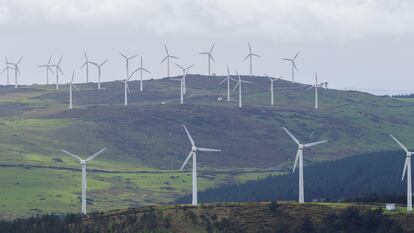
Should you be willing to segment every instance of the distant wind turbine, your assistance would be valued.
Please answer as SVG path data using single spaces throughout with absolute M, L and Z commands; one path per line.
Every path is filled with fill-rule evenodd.
M 277 78 L 268 76 L 267 74 L 263 74 L 268 78 L 269 78 L 270 82 L 270 86 L 271 100 L 271 105 L 274 105 L 274 82 L 280 80 L 281 78 L 282 77 Z
M 63 57 L 61 56 L 57 64 L 53 65 L 51 65 L 51 67 L 55 67 L 56 77 L 56 89 L 59 89 L 59 71 L 63 76 L 63 72 L 60 66 L 61 62 Z
M 315 84 L 311 86 L 308 88 L 306 89 L 309 90 L 313 88 L 315 88 L 315 109 L 318 109 L 319 108 L 318 99 L 318 88 L 320 88 L 327 87 L 328 83 L 327 82 L 323 83 L 318 83 L 318 77 L 316 71 L 315 74 Z
M 219 152 L 222 150 L 215 149 L 203 148 L 197 147 L 193 139 L 185 125 L 183 125 L 189 140 L 191 144 L 191 150 L 180 169 L 181 172 L 185 166 L 188 162 L 191 157 L 193 158 L 192 163 L 193 167 L 192 174 L 192 204 L 193 206 L 198 205 L 197 192 L 197 170 L 196 153 L 199 152 Z
M 90 82 L 89 81 L 89 64 L 91 64 L 93 63 L 89 60 L 87 55 L 85 51 L 84 52 L 84 56 L 86 61 L 83 64 L 80 68 L 81 70 L 84 66 L 86 69 L 86 83 Z
M 407 210 L 408 212 L 412 212 L 412 183 L 411 164 L 411 157 L 413 153 L 414 152 L 409 151 L 405 146 L 392 135 L 390 135 L 393 140 L 406 152 L 406 157 L 402 175 L 402 180 L 403 180 L 406 173 L 407 173 Z
M 50 64 L 52 57 L 53 56 L 50 56 L 48 61 L 47 64 L 41 65 L 37 67 L 42 68 L 44 67 L 46 72 L 46 85 L 49 85 L 49 70 L 52 74 L 53 72 L 52 68 L 51 70 L 52 65 L 50 65 Z
M 88 158 L 84 160 L 82 159 L 78 156 L 67 151 L 62 149 L 61 151 L 64 153 L 69 155 L 79 160 L 81 165 L 82 171 L 82 210 L 82 214 L 86 215 L 87 214 L 86 205 L 86 196 L 87 184 L 86 167 L 87 163 L 95 158 L 100 154 L 106 150 L 106 148 L 104 148 L 94 154 Z
M 170 77 L 170 58 L 177 59 L 178 59 L 180 58 L 169 54 L 169 52 L 166 45 L 164 45 L 165 50 L 166 54 L 166 55 L 160 63 L 161 65 L 165 60 L 167 63 L 167 77 Z
M 80 91 L 78 87 L 73 83 L 74 79 L 75 71 L 73 71 L 71 81 L 69 83 L 69 109 L 72 109 L 73 107 L 73 103 L 72 105 L 73 101 L 72 101 L 73 99 L 73 87 L 78 91 Z
M 208 63 L 208 76 L 211 76 L 211 61 L 215 62 L 214 58 L 211 53 L 212 53 L 213 50 L 215 46 L 214 42 L 213 44 L 209 51 L 207 52 L 201 52 L 198 54 L 203 55 L 207 55 Z
M 184 104 L 184 98 L 185 80 L 188 73 L 188 71 L 187 71 L 183 74 L 182 78 L 177 79 L 173 79 L 171 80 L 175 80 L 180 82 L 180 104 Z
M 191 68 L 195 66 L 193 65 L 191 65 L 185 68 L 182 66 L 176 63 L 176 67 L 177 66 L 182 70 L 183 76 L 183 77 L 185 76 L 186 78 L 186 76 Z M 185 78 L 181 81 L 183 81 L 183 94 L 186 94 L 186 80 Z
M 299 161 L 299 203 L 304 203 L 304 188 L 303 169 L 303 149 L 311 147 L 327 142 L 327 140 L 324 140 L 316 142 L 305 144 L 301 144 L 297 138 L 284 127 L 282 127 L 283 129 L 291 138 L 298 146 L 298 150 L 296 156 L 293 171 L 294 172 Z
M 295 82 L 294 77 L 294 71 L 297 70 L 297 66 L 296 65 L 295 60 L 300 53 L 300 51 L 298 51 L 296 55 L 292 58 L 283 58 L 283 60 L 289 61 L 291 64 L 292 81 L 293 84 Z
M 253 60 L 252 62 L 253 57 L 261 57 L 261 56 L 252 52 L 252 49 L 250 43 L 248 43 L 249 53 L 244 59 L 243 61 L 247 60 L 249 57 L 250 69 L 250 75 L 252 78 L 253 74 Z
M 18 61 L 16 63 L 12 63 L 7 61 L 7 57 L 6 60 L 6 65 L 8 65 L 12 66 L 14 71 L 15 71 L 15 88 L 19 87 L 18 86 L 18 75 L 20 75 L 20 70 L 18 66 L 22 59 L 23 59 L 23 55 L 22 57 L 20 57 Z
M 231 78 L 230 74 L 230 70 L 228 66 L 227 67 L 227 74 L 226 78 L 225 78 L 219 83 L 220 85 L 227 81 L 227 102 L 231 101 L 230 100 L 230 80 L 234 81 L 235 82 L 239 82 L 235 80 L 236 79 Z
M 249 81 L 245 81 L 241 80 L 241 78 L 237 70 L 236 69 L 237 76 L 238 80 L 237 78 L 237 83 L 234 87 L 233 90 L 235 90 L 238 86 L 239 102 L 239 108 L 242 108 L 242 83 L 253 83 Z
M 127 56 L 121 53 L 118 53 L 125 59 L 126 63 L 126 79 L 128 79 L 130 77 L 129 72 L 129 61 L 137 56 L 138 55 L 130 56 L 132 57 L 127 57 Z
M 98 90 L 102 89 L 101 88 L 101 84 L 102 70 L 102 66 L 108 62 L 108 60 L 106 60 L 100 64 L 93 62 L 90 63 L 94 65 L 97 67 L 98 71 Z
M 134 70 L 127 79 L 122 80 L 123 83 L 124 81 L 124 106 L 127 106 L 128 104 L 128 95 L 130 92 L 129 86 L 128 85 L 128 81 L 130 81 L 134 75 L 138 70 L 139 69 L 135 70 Z
M 143 71 L 144 71 L 149 74 L 151 73 L 151 72 L 144 68 L 143 65 L 143 59 L 141 55 L 140 60 L 140 67 L 138 69 L 140 72 L 140 90 L 142 93 L 143 89 Z
M 9 85 L 10 84 L 9 79 L 9 70 L 14 70 L 14 68 L 13 67 L 9 65 L 7 58 L 7 57 L 5 58 L 6 62 L 6 67 L 2 70 L 1 74 L 4 74 L 2 73 L 6 72 L 6 79 L 7 77 L 6 85 Z

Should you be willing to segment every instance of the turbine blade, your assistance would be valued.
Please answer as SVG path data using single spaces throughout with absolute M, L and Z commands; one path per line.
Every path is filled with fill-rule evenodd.
M 62 60 L 63 56 L 61 56 L 58 63 L 56 64 L 59 66 Z
M 88 63 L 89 62 L 85 62 L 85 64 L 84 62 L 80 68 L 81 69 L 87 65 Z
M 290 133 L 289 129 L 288 131 L 285 127 L 282 127 L 283 129 L 292 139 L 294 141 L 299 145 L 300 143 L 298 139 L 291 133 Z
M 108 61 L 109 60 L 105 60 L 104 62 L 99 65 L 100 67 L 107 63 Z
M 166 45 L 164 45 L 165 51 L 168 56 L 169 54 L 169 53 Z
M 248 54 L 243 60 L 244 61 L 248 59 L 251 55 L 252 54 Z
M 151 72 L 144 68 L 142 68 L 145 72 L 150 73 L 151 73 Z
M 392 135 L 389 136 L 407 153 L 409 153 L 408 149 L 398 140 Z
M 95 158 L 107 149 L 105 148 L 102 149 L 94 154 L 85 160 L 88 161 L 89 161 Z
M 260 55 L 252 53 L 252 56 L 258 57 L 262 57 Z
M 236 80 L 237 84 L 233 87 L 232 91 L 236 90 L 236 89 L 239 85 L 240 83 L 237 81 Z
M 295 60 L 300 53 L 300 52 L 299 50 L 295 56 L 294 56 L 292 60 Z
M 217 149 L 203 148 L 197 148 L 198 151 L 205 152 L 219 152 L 222 150 Z
M 62 152 L 67 154 L 81 161 L 82 159 L 78 156 L 69 152 L 65 150 L 61 149 Z
M 193 154 L 193 153 L 191 150 L 190 152 L 182 165 L 180 169 L 181 172 L 185 166 L 186 165 Z
M 175 62 L 176 66 L 177 66 L 184 71 L 185 69 L 180 65 L 176 63 Z
M 328 142 L 328 140 L 323 140 L 321 141 L 310 143 L 303 145 L 303 146 L 308 148 L 311 147 L 324 143 Z
M 130 60 L 138 56 L 136 55 L 132 56 L 127 59 Z
M 50 56 L 47 64 L 48 66 L 50 64 L 52 57 L 53 56 Z
M 16 65 L 18 65 L 21 61 L 23 58 L 23 56 L 21 56 L 17 62 Z
M 295 171 L 295 170 L 297 166 L 298 161 L 300 156 L 300 151 L 302 150 L 298 150 L 296 154 L 294 165 L 293 170 L 294 173 Z
M 314 87 L 312 84 L 311 86 L 306 89 L 306 91 L 308 91 Z
M 210 50 L 210 54 L 212 52 L 215 46 L 215 44 L 214 42 Z
M 88 60 L 88 58 L 86 52 L 84 50 L 84 56 L 86 60 L 87 62 Z
M 77 87 L 78 86 L 72 83 L 72 86 L 78 91 L 79 91 L 81 90 Z
M 126 59 L 128 59 L 124 54 L 120 53 L 119 54 Z
M 195 147 L 195 143 L 193 139 L 186 126 L 183 124 L 183 126 L 187 134 L 189 140 L 191 144 L 191 145 Z
M 161 64 L 169 57 L 167 56 L 159 63 Z
M 297 67 L 294 61 L 292 61 L 292 65 L 293 65 L 295 70 L 297 70 Z
M 215 59 L 214 58 L 210 53 L 209 56 L 212 60 L 214 63 L 215 61 Z
M 252 53 L 252 49 L 250 43 L 248 43 L 248 48 L 249 46 L 250 55 Z
M 218 84 L 221 85 L 228 79 L 228 77 L 224 79 Z
M 403 170 L 402 176 L 402 180 L 403 180 L 407 169 L 408 163 L 408 158 L 406 157 Z
M 170 57 L 175 59 L 179 59 L 180 58 L 176 56 L 172 56 L 172 54 Z

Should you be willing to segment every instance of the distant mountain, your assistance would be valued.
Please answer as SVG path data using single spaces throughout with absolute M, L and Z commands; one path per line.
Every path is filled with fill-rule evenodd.
M 320 200 L 329 200 L 333 201 L 359 197 L 374 193 L 379 194 L 389 194 L 404 195 L 406 192 L 406 180 L 401 181 L 401 177 L 403 166 L 405 159 L 405 153 L 401 151 L 391 151 L 387 152 L 379 152 L 350 157 L 334 161 L 318 163 L 304 168 L 305 201 Z M 235 184 L 225 185 L 199 192 L 198 197 L 200 202 L 212 203 L 213 202 L 238 202 L 261 201 L 284 200 L 297 200 L 298 196 L 298 173 L 276 176 L 270 176 L 263 179 L 249 181 L 242 184 Z M 190 203 L 191 195 L 188 195 L 177 200 L 178 203 Z

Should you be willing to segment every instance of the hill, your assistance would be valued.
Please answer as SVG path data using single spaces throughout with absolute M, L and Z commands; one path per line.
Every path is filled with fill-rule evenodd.
M 120 81 L 103 83 L 104 90 L 98 91 L 95 83 L 77 84 L 81 91 L 74 91 L 74 109 L 68 110 L 68 88 L 66 84 L 57 91 L 54 86 L 34 85 L 17 88 L 0 86 L 0 171 L 1 175 L 0 212 L 3 217 L 15 217 L 48 212 L 79 211 L 80 173 L 78 162 L 60 152 L 63 148 L 85 158 L 105 146 L 109 149 L 88 165 L 88 196 L 89 208 L 95 211 L 146 205 L 170 203 L 191 190 L 191 177 L 189 173 L 177 171 L 191 147 L 181 125 L 185 123 L 200 146 L 223 149 L 221 153 L 199 154 L 200 190 L 223 184 L 239 183 L 285 172 L 291 166 L 296 146 L 280 128 L 286 125 L 303 143 L 327 138 L 331 142 L 305 151 L 305 164 L 341 158 L 356 154 L 397 148 L 387 135 L 392 132 L 407 145 L 412 145 L 411 128 L 414 124 L 414 104 L 405 100 L 381 97 L 359 92 L 328 89 L 320 90 L 320 110 L 313 109 L 313 91 L 306 91 L 307 85 L 280 80 L 276 82 L 276 106 L 270 106 L 269 80 L 263 77 L 241 77 L 254 83 L 243 86 L 243 108 L 239 109 L 235 100 L 237 92 L 232 92 L 232 102 L 218 101 L 225 96 L 225 87 L 218 84 L 224 77 L 211 77 L 189 74 L 187 82 L 188 94 L 183 105 L 178 104 L 179 92 L 179 82 L 170 79 L 148 80 L 144 82 L 144 92 L 137 91 L 139 83 L 135 81 L 130 82 L 129 106 L 123 106 L 123 85 Z
M 299 233 L 316 232 L 324 233 L 331 232 L 378 233 L 382 232 L 395 233 L 412 232 L 414 221 L 413 216 L 397 212 L 384 211 L 377 205 L 335 204 L 325 203 L 300 205 L 291 203 L 250 203 L 212 204 L 195 207 L 183 206 L 173 206 L 138 208 L 104 213 L 94 213 L 83 218 L 77 215 L 58 216 L 50 215 L 26 219 L 21 219 L 9 222 L 0 222 L 0 226 L 3 233 L 21 233 L 25 232 L 40 233 L 56 232 L 65 233 L 98 233 L 105 232 L 112 233 L 119 232 L 130 233 L 147 232 L 161 233 L 165 232 L 196 233 L 222 232 L 227 233 L 248 233 L 252 232 L 275 233 L 288 233 L 292 232 Z

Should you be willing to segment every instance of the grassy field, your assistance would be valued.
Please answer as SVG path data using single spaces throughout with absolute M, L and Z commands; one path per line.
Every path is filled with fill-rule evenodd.
M 79 207 L 80 175 L 78 162 L 59 151 L 65 149 L 85 158 L 104 147 L 109 149 L 91 163 L 89 192 L 91 210 L 106 210 L 131 206 L 168 203 L 178 196 L 191 191 L 190 175 L 176 172 L 188 153 L 190 145 L 181 124 L 186 124 L 199 146 L 223 149 L 221 153 L 199 153 L 200 189 L 226 183 L 242 182 L 284 172 L 286 168 L 291 166 L 296 146 L 281 129 L 282 125 L 288 128 L 302 141 L 306 142 L 327 139 L 331 142 L 306 151 L 305 164 L 345 157 L 354 154 L 397 148 L 387 134 L 392 133 L 408 145 L 414 145 L 411 130 L 414 125 L 414 104 L 404 100 L 375 96 L 359 92 L 326 89 L 320 91 L 320 110 L 313 109 L 313 91 L 306 91 L 307 85 L 293 84 L 284 80 L 276 82 L 276 106 L 270 106 L 269 80 L 262 77 L 242 77 L 255 83 L 243 86 L 243 109 L 238 109 L 236 100 L 237 92 L 232 92 L 232 102 L 218 101 L 218 97 L 225 99 L 225 87 L 218 84 L 224 78 L 189 75 L 187 82 L 188 94 L 183 105 L 179 105 L 179 87 L 178 82 L 166 79 L 144 81 L 144 92 L 139 92 L 137 80 L 130 83 L 129 106 L 123 107 L 123 88 L 120 82 L 105 82 L 101 91 L 96 90 L 96 84 L 79 84 L 81 92 L 74 92 L 74 109 L 68 110 L 68 87 L 63 85 L 58 91 L 52 86 L 33 85 L 15 89 L 11 87 L 0 87 L 0 175 L 1 199 L 0 212 L 5 216 L 19 216 L 42 212 L 55 212 L 78 211 Z

